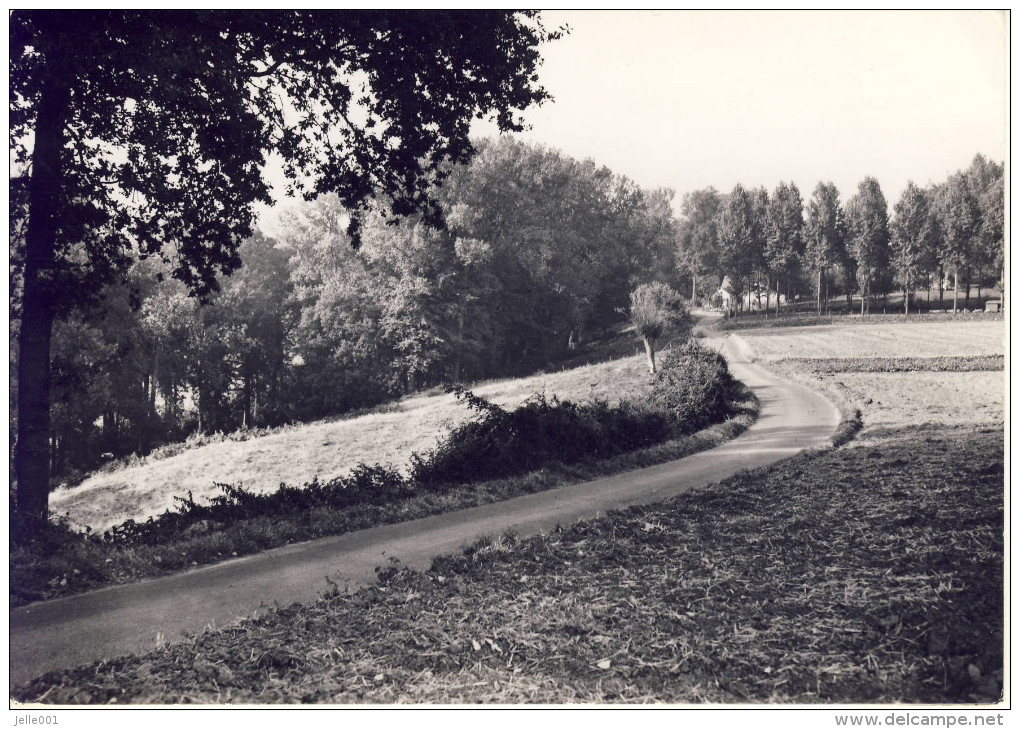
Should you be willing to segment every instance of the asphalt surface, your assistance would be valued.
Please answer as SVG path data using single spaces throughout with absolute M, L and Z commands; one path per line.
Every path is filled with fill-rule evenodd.
M 170 576 L 16 608 L 10 611 L 10 684 L 18 685 L 46 672 L 154 649 L 162 641 L 172 642 L 208 627 L 222 627 L 274 606 L 313 600 L 329 588 L 327 578 L 352 588 L 374 581 L 375 568 L 397 559 L 404 565 L 426 569 L 434 556 L 452 553 L 486 535 L 494 536 L 513 528 L 520 536 L 529 536 L 621 508 L 660 501 L 728 477 L 740 470 L 764 466 L 805 449 L 827 445 L 838 423 L 838 413 L 829 401 L 806 387 L 778 379 L 760 366 L 747 362 L 746 351 L 738 337 L 710 340 L 722 349 L 735 376 L 752 388 L 762 404 L 759 418 L 743 435 L 720 446 L 676 461 L 610 477 L 483 506 L 289 546 Z

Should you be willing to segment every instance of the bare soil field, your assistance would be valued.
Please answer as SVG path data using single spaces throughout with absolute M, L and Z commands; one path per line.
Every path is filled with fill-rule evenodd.
M 405 466 L 413 452 L 424 452 L 435 446 L 438 438 L 472 416 L 469 410 L 450 394 L 413 396 L 360 417 L 314 423 L 251 440 L 212 443 L 166 459 L 94 475 L 76 487 L 56 490 L 50 497 L 51 513 L 68 515 L 71 525 L 100 531 L 130 519 L 139 521 L 176 507 L 175 499 L 191 492 L 197 502 L 219 494 L 216 483 L 239 484 L 252 493 L 275 491 L 281 483 L 298 486 L 317 477 L 321 482 L 348 473 L 359 463 Z M 613 404 L 629 399 L 641 399 L 650 391 L 651 381 L 641 355 L 549 374 L 485 383 L 472 391 L 504 407 L 514 407 L 537 393 L 577 402 L 597 397 Z
M 1003 455 L 1001 430 L 926 426 L 888 431 L 877 447 L 840 449 L 802 455 L 658 505 L 627 510 L 522 542 L 509 535 L 479 544 L 464 555 L 437 560 L 428 572 L 385 570 L 376 586 L 270 611 L 259 618 L 142 655 L 49 674 L 11 692 L 17 701 L 62 704 L 153 703 L 692 703 L 991 703 L 1001 699 L 1003 682 Z
M 981 372 L 842 373 L 833 376 L 855 401 L 862 403 L 865 424 L 864 437 L 873 428 L 904 427 L 925 423 L 961 426 L 1003 425 L 1004 411 L 1005 379 L 1003 371 Z

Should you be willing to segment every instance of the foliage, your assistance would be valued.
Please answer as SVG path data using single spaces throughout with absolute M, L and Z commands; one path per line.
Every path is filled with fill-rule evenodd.
M 656 375 L 652 398 L 654 405 L 668 416 L 673 426 L 682 432 L 696 430 L 709 422 L 725 416 L 735 386 L 735 382 L 722 355 L 704 347 L 694 340 L 690 340 L 679 347 L 673 348 L 666 354 Z
M 741 292 L 748 290 L 756 256 L 753 251 L 754 243 L 754 210 L 751 195 L 738 183 L 728 195 L 720 213 L 719 225 L 720 263 L 725 275 L 729 277 L 734 287 L 738 300 L 742 300 Z
M 717 274 L 719 266 L 719 212 L 723 201 L 721 196 L 714 188 L 711 187 L 685 194 L 681 206 L 681 221 L 679 227 L 677 264 L 692 275 L 692 300 L 697 297 L 697 278 L 706 275 Z M 709 296 L 716 290 L 708 285 L 703 293 Z
M 631 280 L 672 266 L 673 228 L 665 191 L 644 191 L 603 168 L 510 140 L 480 142 L 476 160 L 453 168 L 447 190 L 439 191 L 449 230 L 435 230 L 413 216 L 394 226 L 382 204 L 364 212 L 359 250 L 345 230 L 348 213 L 337 196 L 325 195 L 282 214 L 276 238 L 258 232 L 239 245 L 240 268 L 230 277 L 221 277 L 201 308 L 157 257 L 133 263 L 124 282 L 105 286 L 101 304 L 81 314 L 68 313 L 58 318 L 53 348 L 56 381 L 53 387 L 53 485 L 71 481 L 112 459 L 135 457 L 195 435 L 264 428 L 346 413 L 437 385 L 531 372 L 580 353 L 586 344 L 615 331 Z M 515 238 L 497 224 L 507 209 L 533 213 L 526 233 Z M 484 193 L 492 188 L 514 191 L 507 201 Z M 87 332 L 90 339 L 84 347 L 73 343 Z
M 659 338 L 670 328 L 680 328 L 680 339 L 686 339 L 690 334 L 692 323 L 689 312 L 679 294 L 666 284 L 655 282 L 638 286 L 631 294 L 629 314 L 631 321 L 642 338 L 653 341 Z
M 97 299 L 103 287 L 123 273 L 134 259 L 159 256 L 191 292 L 204 297 L 217 289 L 217 277 L 239 267 L 239 243 L 251 235 L 256 202 L 271 202 L 261 171 L 268 156 L 281 159 L 290 193 L 336 193 L 349 213 L 347 229 L 357 243 L 362 211 L 375 194 L 386 198 L 394 215 L 418 213 L 433 225 L 442 222 L 433 187 L 449 173 L 449 164 L 469 159 L 468 119 L 493 116 L 501 130 L 523 130 L 521 111 L 549 97 L 537 83 L 538 46 L 561 35 L 544 29 L 535 12 L 438 13 L 417 11 L 76 11 L 18 10 L 11 15 L 10 147 L 17 168 L 30 168 L 18 359 L 17 507 L 41 526 L 47 514 L 51 331 L 57 314 Z M 216 410 L 221 404 L 205 373 L 206 391 L 198 395 Z
M 1000 270 L 1004 267 L 1004 165 L 995 163 L 978 154 L 975 157 L 966 173 L 970 187 L 977 199 L 981 221 L 979 239 L 972 262 L 980 271 L 982 267 L 990 266 Z
M 830 182 L 826 183 L 820 182 L 816 188 L 808 205 L 808 212 L 806 224 L 806 257 L 814 270 L 821 270 L 836 260 L 844 249 L 846 232 L 843 209 L 839 201 L 839 190 Z
M 767 210 L 765 258 L 770 269 L 778 275 L 789 273 L 798 260 L 804 248 L 803 237 L 804 222 L 801 197 L 796 184 L 780 182 L 769 201 Z
M 663 414 L 626 403 L 613 407 L 601 400 L 581 405 L 537 395 L 513 411 L 507 411 L 460 388 L 453 388 L 453 392 L 480 414 L 479 418 L 464 424 L 452 432 L 445 442 L 424 456 L 413 460 L 412 478 L 425 489 L 443 489 L 455 484 L 528 472 L 552 462 L 572 463 L 588 458 L 604 458 L 669 440 L 673 431 Z
M 880 279 L 887 269 L 889 257 L 889 236 L 887 206 L 878 181 L 868 176 L 859 184 L 857 193 L 848 202 L 846 208 L 846 216 L 849 235 L 849 251 L 856 265 L 857 277 L 862 293 L 862 314 L 864 311 L 865 300 L 872 292 L 872 286 L 875 281 Z
M 942 244 L 940 250 L 940 259 L 946 267 L 958 270 L 966 265 L 974 253 L 974 247 L 980 232 L 981 221 L 978 202 L 965 177 L 961 172 L 949 177 L 942 191 L 942 195 L 938 208 L 942 234 Z
M 928 195 L 911 181 L 908 184 L 894 208 L 894 217 L 890 224 L 891 234 L 891 263 L 899 283 L 907 290 L 922 272 L 933 268 L 936 256 L 937 236 L 938 228 Z

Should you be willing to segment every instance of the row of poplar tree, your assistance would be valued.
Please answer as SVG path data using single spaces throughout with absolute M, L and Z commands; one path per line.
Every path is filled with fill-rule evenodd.
M 915 291 L 937 289 L 941 309 L 946 285 L 953 289 L 953 309 L 958 290 L 965 290 L 965 305 L 969 305 L 971 286 L 1000 285 L 1004 274 L 1004 166 L 977 155 L 968 169 L 950 175 L 945 181 L 922 188 L 910 181 L 891 211 L 876 179 L 865 178 L 844 205 L 838 189 L 830 182 L 819 182 L 806 204 L 795 184 L 780 183 L 771 194 L 763 188 L 749 190 L 738 184 L 726 195 L 710 187 L 684 195 L 678 234 L 678 268 L 693 298 L 712 299 L 723 279 L 736 307 L 780 307 L 780 302 L 813 295 L 819 312 L 832 306 L 830 297 L 845 297 L 848 309 L 854 294 L 859 294 L 861 312 L 869 311 L 873 297 L 901 290 L 906 312 Z
M 441 231 L 415 218 L 392 219 L 383 203 L 365 218 L 359 248 L 352 247 L 344 205 L 329 195 L 295 206 L 283 215 L 276 234 L 251 236 L 240 248 L 241 266 L 203 305 L 154 257 L 138 257 L 121 283 L 104 287 L 100 304 L 66 311 L 55 324 L 53 338 L 51 465 L 55 483 L 95 467 L 106 458 L 144 452 L 193 434 L 272 426 L 345 413 L 434 385 L 530 372 L 546 366 L 625 321 L 630 292 L 642 282 L 668 282 L 699 295 L 712 294 L 726 276 L 740 292 L 869 293 L 887 290 L 894 280 L 910 286 L 941 270 L 979 279 L 1002 267 L 1002 167 L 977 157 L 969 170 L 927 190 L 909 185 L 890 219 L 878 183 L 868 178 L 844 207 L 832 184 L 820 184 L 805 207 L 794 184 L 780 184 L 773 194 L 736 187 L 726 196 L 707 188 L 684 196 L 679 220 L 673 215 L 671 190 L 646 190 L 590 161 L 578 162 L 554 150 L 505 139 L 481 142 L 471 162 L 454 168 L 437 195 L 447 225 Z M 21 216 L 12 204 L 11 337 L 17 337 Z M 15 402 L 17 363 L 12 360 L 10 381 Z

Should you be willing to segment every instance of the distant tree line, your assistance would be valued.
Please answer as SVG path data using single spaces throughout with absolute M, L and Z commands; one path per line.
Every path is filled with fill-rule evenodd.
M 444 184 L 433 191 L 446 223 L 439 229 L 420 215 L 395 219 L 381 201 L 362 214 L 357 247 L 350 234 L 350 212 L 336 196 L 324 195 L 285 214 L 277 239 L 256 232 L 238 249 L 241 265 L 200 303 L 157 256 L 139 257 L 120 280 L 103 286 L 98 305 L 70 309 L 55 321 L 52 348 L 51 464 L 55 482 L 97 466 L 106 458 L 144 452 L 192 434 L 271 426 L 345 413 L 431 386 L 536 371 L 621 322 L 631 291 L 642 282 L 670 279 L 675 269 L 676 230 L 669 189 L 649 191 L 591 161 L 576 161 L 556 151 L 505 139 L 480 142 L 471 163 L 451 166 Z M 18 206 L 12 202 L 12 340 L 17 334 L 19 282 Z M 12 427 L 15 419 L 16 361 L 11 360 Z
M 764 188 L 749 190 L 738 184 L 727 194 L 708 187 L 683 196 L 678 232 L 678 272 L 692 299 L 710 300 L 725 279 L 736 307 L 764 309 L 798 297 L 814 296 L 819 314 L 832 298 L 845 296 L 848 309 L 855 294 L 860 296 L 861 313 L 867 313 L 876 297 L 901 290 L 905 311 L 909 311 L 911 296 L 918 291 L 937 289 L 941 308 L 947 281 L 954 291 L 953 310 L 957 308 L 956 291 L 965 290 L 964 306 L 970 306 L 971 288 L 989 285 L 1004 286 L 1004 167 L 977 154 L 969 167 L 923 189 L 910 181 L 891 213 L 877 180 L 868 176 L 844 205 L 833 183 L 820 181 L 806 203 L 794 183 L 780 183 L 771 194 Z
M 968 169 L 925 189 L 909 184 L 890 215 L 877 181 L 868 177 L 844 206 L 834 185 L 820 182 L 806 205 L 794 183 L 780 183 L 773 192 L 736 186 L 726 195 L 709 188 L 686 194 L 675 219 L 670 189 L 646 190 L 590 160 L 576 161 L 555 150 L 506 139 L 480 141 L 472 161 L 443 169 L 444 183 L 431 191 L 446 224 L 437 228 L 426 214 L 394 218 L 383 199 L 361 211 L 357 242 L 351 236 L 351 211 L 336 196 L 324 195 L 285 213 L 276 238 L 257 232 L 239 246 L 240 267 L 230 276 L 220 275 L 202 303 L 159 256 L 138 256 L 120 278 L 99 288 L 98 303 L 66 308 L 54 322 L 52 348 L 50 463 L 55 483 L 109 460 L 201 434 L 267 427 L 343 414 L 437 385 L 528 373 L 549 365 L 640 314 L 641 293 L 658 305 L 671 284 L 695 300 L 708 300 L 728 278 L 737 300 L 762 309 L 779 306 L 780 296 L 813 295 L 819 310 L 833 297 L 860 295 L 864 312 L 875 295 L 940 286 L 947 276 L 967 287 L 996 281 L 1003 273 L 1003 167 L 978 156 Z M 11 425 L 16 422 L 18 333 L 25 216 L 23 180 L 11 182 Z M 658 319 L 640 325 L 652 366 Z

